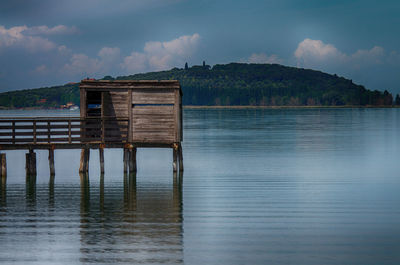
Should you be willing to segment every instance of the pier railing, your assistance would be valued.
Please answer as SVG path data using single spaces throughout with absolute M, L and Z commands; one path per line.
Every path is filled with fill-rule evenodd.
M 94 142 L 107 143 L 112 142 L 123 143 L 128 141 L 128 134 L 129 122 L 128 118 L 103 117 L 101 118 L 66 118 L 50 117 L 30 118 L 9 117 L 5 118 L 0 118 L 0 144 L 11 144 L 15 145 L 22 144 L 40 144 L 67 143 L 71 144 L 76 143 L 90 143 Z

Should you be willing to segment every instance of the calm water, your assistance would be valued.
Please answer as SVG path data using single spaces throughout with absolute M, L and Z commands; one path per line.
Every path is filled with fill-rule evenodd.
M 185 170 L 181 186 L 172 173 L 172 151 L 160 149 L 138 149 L 138 173 L 136 178 L 122 175 L 122 150 L 105 150 L 106 175 L 100 178 L 97 152 L 92 150 L 89 179 L 81 179 L 77 173 L 79 165 L 79 150 L 56 150 L 56 175 L 53 181 L 49 179 L 47 152 L 38 150 L 38 174 L 36 186 L 25 184 L 24 151 L 7 151 L 8 175 L 6 187 L 0 187 L 0 264 L 180 264 L 400 264 L 400 109 L 278 109 L 274 110 L 185 110 L 183 147 Z M 4 112 L 0 115 L 77 115 L 70 112 Z

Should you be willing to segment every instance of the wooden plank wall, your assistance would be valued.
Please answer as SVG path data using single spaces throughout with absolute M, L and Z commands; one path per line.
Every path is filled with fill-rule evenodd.
M 170 143 L 175 142 L 176 136 L 176 118 L 174 105 L 175 103 L 175 89 L 171 88 L 166 88 L 142 89 L 138 88 L 132 90 L 132 117 L 131 121 L 132 139 L 133 142 L 168 142 Z
M 129 94 L 127 89 L 114 89 L 111 91 L 102 91 L 102 116 L 104 117 L 127 118 L 129 114 L 128 112 L 129 100 L 128 94 Z M 122 122 L 110 120 L 108 122 L 108 127 L 103 127 L 104 134 L 106 138 L 111 137 L 115 140 L 119 138 L 125 138 L 128 136 L 126 131 L 122 128 L 127 125 Z

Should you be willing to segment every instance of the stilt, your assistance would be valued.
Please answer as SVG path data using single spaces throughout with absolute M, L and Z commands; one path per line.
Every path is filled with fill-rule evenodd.
M 178 152 L 177 148 L 174 147 L 173 150 L 173 172 L 177 172 L 177 162 Z
M 2 180 L 5 179 L 6 179 L 7 175 L 6 157 L 6 154 L 5 153 L 1 153 L 0 156 L 0 175 Z
M 48 158 L 49 160 L 50 176 L 54 176 L 55 175 L 54 158 L 54 150 L 55 149 L 51 148 L 50 147 L 49 152 Z
M 80 164 L 79 173 L 89 174 L 88 173 L 89 169 L 89 165 L 90 149 L 88 148 L 86 148 L 81 150 L 81 155 Z
M 129 150 L 126 148 L 124 148 L 123 155 L 124 171 L 122 172 L 126 173 L 128 172 L 128 168 L 129 154 Z
M 104 149 L 102 148 L 99 149 L 100 166 L 100 172 L 103 176 L 104 172 Z
M 136 173 L 137 171 L 137 167 L 136 158 L 137 148 L 133 148 L 129 150 L 129 173 Z
M 88 176 L 89 170 L 89 166 L 90 154 L 90 150 L 88 147 L 86 150 L 86 163 L 85 172 Z
M 80 162 L 79 173 L 84 173 L 85 169 L 85 158 L 86 154 L 85 153 L 85 149 L 81 149 L 81 155 Z
M 32 151 L 34 150 L 29 150 L 29 153 L 26 153 L 26 172 L 27 178 L 31 178 L 32 177 L 36 178 L 37 173 L 36 166 L 36 153 Z
M 182 172 L 183 172 L 184 169 L 183 164 L 183 160 L 182 147 L 180 143 L 178 149 L 179 165 L 179 171 Z

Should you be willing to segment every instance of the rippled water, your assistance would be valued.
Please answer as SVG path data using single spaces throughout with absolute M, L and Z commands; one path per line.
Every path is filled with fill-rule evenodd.
M 183 146 L 185 170 L 183 176 L 172 176 L 172 151 L 164 149 L 138 149 L 138 176 L 124 176 L 122 169 L 122 151 L 118 149 L 105 151 L 106 173 L 102 178 L 99 173 L 98 153 L 92 150 L 89 179 L 82 178 L 77 174 L 79 165 L 79 150 L 55 150 L 56 179 L 50 180 L 46 151 L 38 151 L 38 177 L 35 185 L 25 184 L 24 151 L 7 151 L 8 176 L 6 185 L 1 185 L 0 208 L 0 264 L 180 264 L 400 264 L 400 109 L 250 109 L 246 110 L 184 110 L 184 141 Z M 0 115 L 50 115 L 42 112 L 4 112 Z M 72 115 L 66 112 L 52 112 L 51 115 Z

